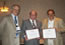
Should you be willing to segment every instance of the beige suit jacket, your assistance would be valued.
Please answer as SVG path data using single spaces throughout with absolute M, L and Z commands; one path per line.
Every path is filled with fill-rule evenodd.
M 11 15 L 4 17 L 2 21 L 0 23 L 0 27 L 2 40 L 2 45 L 15 45 L 16 33 L 16 27 L 14 23 L 13 19 Z
M 60 18 L 56 18 L 55 16 L 54 23 L 54 27 L 57 28 L 58 31 L 56 31 L 57 36 L 55 40 L 54 38 L 54 45 L 63 45 L 63 39 L 61 33 L 62 32 L 64 32 L 65 30 L 65 28 L 63 20 Z M 45 18 L 42 22 L 42 29 L 47 29 L 48 27 L 48 17 L 46 20 Z M 44 40 L 44 44 L 47 45 L 48 45 L 48 40 L 46 40 L 48 39 Z

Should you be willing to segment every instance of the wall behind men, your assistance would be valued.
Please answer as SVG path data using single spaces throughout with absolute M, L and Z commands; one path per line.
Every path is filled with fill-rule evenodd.
M 19 16 L 20 24 L 20 26 L 23 18 L 24 20 L 29 18 L 29 12 L 32 10 L 36 10 L 38 14 L 38 19 L 41 20 L 47 17 L 47 10 L 50 9 L 54 9 L 56 13 L 56 16 L 61 18 L 65 19 L 65 0 L 6 0 L 6 4 L 5 5 L 9 7 L 11 7 L 11 5 L 15 4 L 19 4 L 21 7 L 21 11 Z M 0 1 L 0 6 L 4 5 L 3 4 L 3 1 Z M 0 12 L 0 15 L 4 15 L 6 14 L 1 14 Z M 2 17 L 1 16 L 1 18 L 2 18 Z M 65 20 L 64 19 L 64 21 L 65 21 Z
M 19 17 L 20 24 L 21 26 L 22 20 L 23 18 L 25 20 L 29 18 L 29 12 L 32 10 L 36 10 L 38 14 L 38 19 L 40 20 L 44 20 L 42 19 L 47 18 L 47 10 L 50 9 L 54 9 L 56 13 L 56 16 L 62 18 L 65 22 L 65 0 L 6 0 L 6 4 L 5 5 L 9 7 L 11 7 L 11 5 L 15 4 L 19 4 L 21 7 L 21 9 Z M 4 18 L 3 16 L 8 15 L 0 12 L 0 23 L 3 17 Z M 3 4 L 3 1 L 5 0 L 2 1 L 0 0 L 0 6 L 4 5 Z M 64 39 L 65 39 L 65 38 L 64 37 Z M 64 42 L 65 42 L 65 41 L 64 40 Z

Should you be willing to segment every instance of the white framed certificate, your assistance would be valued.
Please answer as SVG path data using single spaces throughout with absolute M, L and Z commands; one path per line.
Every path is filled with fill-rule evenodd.
M 43 29 L 43 38 L 56 38 L 56 30 L 54 29 Z
M 26 30 L 26 33 L 28 40 L 38 38 L 40 37 L 39 32 L 39 30 L 37 29 L 32 29 L 30 30 Z

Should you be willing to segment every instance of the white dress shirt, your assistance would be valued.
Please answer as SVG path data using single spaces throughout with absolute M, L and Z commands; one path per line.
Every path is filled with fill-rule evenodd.
M 48 28 L 53 28 L 54 26 L 54 20 L 50 21 L 52 20 L 48 20 Z
M 16 16 L 17 23 L 14 25 L 16 25 L 16 30 L 20 30 L 18 18 L 18 16 Z M 14 19 L 15 15 L 13 14 L 11 14 L 13 18 L 15 24 L 15 18 Z
M 35 19 L 34 21 L 34 25 L 37 26 L 37 23 Z M 33 22 L 31 18 L 30 21 L 33 26 Z
M 19 25 L 18 18 L 18 16 L 16 16 L 17 24 L 15 25 Z M 13 14 L 11 14 L 13 18 L 15 24 L 15 17 L 14 19 L 15 15 Z
M 52 21 L 48 19 L 48 28 L 53 28 L 54 26 L 54 20 L 52 20 Z M 54 39 L 48 39 L 48 45 L 54 45 L 53 40 Z

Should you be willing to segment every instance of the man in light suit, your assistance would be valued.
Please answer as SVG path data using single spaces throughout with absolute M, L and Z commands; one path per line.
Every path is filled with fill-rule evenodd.
M 41 32 L 41 22 L 36 19 L 37 18 L 37 12 L 35 10 L 33 10 L 29 13 L 29 16 L 31 18 L 27 19 L 27 20 L 23 21 L 21 29 L 23 33 L 23 36 L 26 36 L 24 37 L 24 45 L 39 45 L 39 39 L 31 39 L 31 40 L 28 40 L 26 37 L 28 36 L 25 33 L 26 30 L 36 29 L 36 28 L 39 29 L 40 32 Z M 34 21 L 34 22 L 33 22 Z M 34 23 L 34 24 L 33 24 Z
M 55 16 L 55 13 L 53 9 L 49 9 L 47 12 L 48 16 L 48 18 L 44 19 L 42 22 L 42 27 L 43 29 L 54 28 L 56 29 L 56 37 L 57 35 L 56 39 L 45 39 L 44 41 L 44 45 L 63 45 L 63 39 L 61 33 L 61 32 L 65 32 L 65 25 L 62 19 Z
M 18 32 L 20 29 L 18 21 L 18 17 L 20 9 L 20 6 L 16 4 L 14 4 L 11 8 L 11 14 L 7 16 L 6 15 L 0 23 L 0 30 L 2 30 L 2 45 L 20 45 L 19 42 L 19 32 Z M 16 15 L 16 19 L 14 18 Z M 15 22 L 15 20 L 16 20 L 16 21 Z

